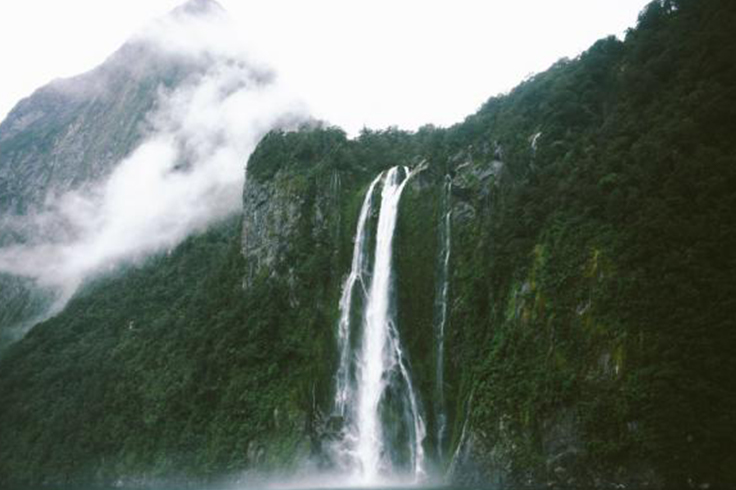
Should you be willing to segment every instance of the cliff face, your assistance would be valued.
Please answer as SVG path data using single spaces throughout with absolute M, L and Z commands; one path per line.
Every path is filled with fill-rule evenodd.
M 311 181 L 301 175 L 279 172 L 265 183 L 253 177 L 244 188 L 243 205 L 243 230 L 241 238 L 241 249 L 248 266 L 244 280 L 245 288 L 251 286 L 258 277 L 270 277 L 276 279 L 284 272 L 292 281 L 294 276 L 295 256 L 304 256 L 306 251 L 300 248 L 307 241 L 329 246 L 327 256 L 336 253 L 336 240 L 339 236 L 340 211 L 337 207 L 340 175 L 336 172 L 319 177 L 319 181 Z
M 0 412 L 0 436 L 6 443 L 0 449 L 0 484 L 35 482 L 64 485 L 70 482 L 148 484 L 161 480 L 198 482 L 300 468 L 324 464 L 319 449 L 329 431 L 328 401 L 331 396 L 334 353 L 333 329 L 342 274 L 340 251 L 353 237 L 342 233 L 343 222 L 352 227 L 355 210 L 347 203 L 361 181 L 345 173 L 343 185 L 333 167 L 309 173 L 286 166 L 271 177 L 250 176 L 243 197 L 243 213 L 157 257 L 87 285 L 60 314 L 34 328 L 22 341 L 12 346 L 0 362 L 0 390 L 5 396 Z M 48 395 L 64 399 L 53 411 L 43 410 Z M 45 383 L 53 379 L 61 389 L 50 389 Z M 27 445 L 25 436 L 44 442 Z M 252 237 L 244 250 L 242 236 Z M 341 131 L 330 134 L 346 142 Z M 277 232 L 269 220 L 279 220 Z M 79 440 L 71 445 L 65 434 Z M 43 357 L 45 368 L 35 365 Z
M 241 239 L 243 256 L 247 259 L 249 266 L 245 279 L 245 287 L 251 286 L 257 275 L 277 276 L 277 266 L 283 266 L 289 251 L 293 249 L 304 208 L 303 196 L 291 189 L 288 177 L 277 175 L 273 183 L 263 184 L 254 179 L 245 187 L 243 203 L 243 231 Z
M 733 243 L 733 214 L 725 211 L 735 196 L 717 181 L 734 178 L 728 139 L 716 122 L 734 110 L 727 81 L 734 73 L 721 54 L 717 33 L 734 20 L 724 2 L 704 5 L 653 3 L 624 42 L 603 39 L 577 60 L 561 62 L 504 97 L 492 99 L 475 115 L 448 131 L 424 128 L 415 134 L 366 133 L 352 143 L 333 142 L 316 161 L 374 171 L 396 164 L 427 166 L 406 188 L 396 232 L 395 256 L 398 320 L 429 420 L 427 444 L 455 481 L 524 488 L 542 485 L 567 488 L 664 487 L 688 484 L 727 487 L 734 478 L 728 449 L 736 439 L 730 425 L 734 387 L 725 374 L 734 368 L 727 346 L 734 345 L 727 297 L 733 286 L 721 268 L 734 259 L 722 244 Z M 449 424 L 446 447 L 438 447 L 437 414 L 431 405 L 436 393 L 437 341 L 433 330 L 438 276 L 439 224 L 444 213 L 442 191 L 449 177 L 452 224 L 444 388 Z M 262 162 L 273 158 L 273 167 L 312 169 L 316 157 L 299 158 L 305 140 L 320 141 L 323 133 L 282 139 L 288 152 L 272 141 L 263 147 Z M 705 34 L 697 39 L 686 37 L 694 28 Z M 706 83 L 699 68 L 703 62 L 709 77 Z M 709 101 L 719 99 L 725 104 L 716 109 Z

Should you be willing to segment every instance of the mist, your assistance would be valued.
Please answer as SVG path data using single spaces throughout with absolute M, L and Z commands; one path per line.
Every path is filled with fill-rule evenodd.
M 187 237 L 240 210 L 247 158 L 261 137 L 273 127 L 291 127 L 306 119 L 305 107 L 285 91 L 272 71 L 249 60 L 246 47 L 240 44 L 225 14 L 214 5 L 203 3 L 207 9 L 180 8 L 141 31 L 132 42 L 145 44 L 167 57 L 180 57 L 200 68 L 173 89 L 158 88 L 156 107 L 147 115 L 143 142 L 123 159 L 106 178 L 71 191 L 48 194 L 44 207 L 24 216 L 5 217 L 2 224 L 5 231 L 21 237 L 16 243 L 0 249 L 0 272 L 30 279 L 40 288 L 54 291 L 58 299 L 50 313 L 60 310 L 85 281 L 120 265 L 137 261 L 175 246 Z

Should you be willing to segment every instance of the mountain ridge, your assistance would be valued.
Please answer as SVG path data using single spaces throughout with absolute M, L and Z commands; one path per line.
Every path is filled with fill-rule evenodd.
M 247 157 L 250 134 L 240 134 L 238 143 L 227 130 L 216 135 L 217 128 L 199 127 L 197 118 L 216 110 L 231 110 L 245 90 L 275 98 L 274 80 L 267 68 L 251 66 L 248 60 L 206 39 L 189 40 L 188 28 L 194 23 L 205 23 L 197 28 L 218 29 L 224 21 L 216 1 L 187 3 L 143 29 L 95 68 L 75 77 L 54 80 L 17 104 L 0 126 L 0 301 L 6 306 L 0 314 L 0 351 L 22 335 L 35 323 L 58 312 L 79 285 L 90 276 L 141 256 L 137 250 L 98 259 L 98 264 L 85 264 L 87 258 L 100 254 L 101 240 L 107 240 L 106 250 L 117 246 L 99 234 L 116 233 L 115 226 L 130 226 L 122 234 L 130 236 L 146 224 L 132 222 L 121 207 L 120 194 L 126 191 L 128 199 L 150 199 L 151 186 L 157 185 L 159 195 L 175 192 L 177 176 L 185 179 L 206 206 L 183 217 L 184 207 L 160 210 L 160 201 L 150 206 L 159 210 L 159 230 L 148 231 L 184 236 L 189 232 L 176 227 L 201 227 L 198 221 L 219 213 L 236 201 L 242 174 L 234 172 L 208 185 L 231 195 L 231 204 L 214 202 L 197 168 L 219 159 L 233 167 L 234 156 L 226 155 L 234 146 Z M 274 125 L 284 124 L 299 117 L 277 103 L 271 115 L 247 114 L 239 133 L 262 132 Z M 189 109 L 194 97 L 209 98 L 209 107 L 194 112 Z M 226 146 L 220 155 L 211 155 L 210 139 Z M 144 174 L 140 187 L 130 189 L 132 174 Z M 181 45 L 182 37 L 196 48 L 193 52 Z M 134 239 L 119 235 L 115 243 Z M 146 169 L 162 167 L 157 175 Z
M 0 440 L 0 484 L 118 482 L 146 487 L 168 479 L 196 484 L 268 473 L 301 475 L 335 470 L 327 449 L 339 434 L 342 421 L 332 413 L 339 293 L 350 263 L 355 223 L 369 183 L 390 166 L 427 167 L 408 183 L 398 216 L 394 253 L 397 323 L 425 409 L 434 396 L 438 360 L 434 324 L 441 216 L 447 205 L 452 221 L 444 385 L 449 430 L 444 448 L 436 435 L 437 417 L 428 408 L 426 449 L 438 475 L 447 474 L 451 484 L 497 488 L 731 488 L 736 481 L 733 458 L 736 399 L 733 320 L 735 290 L 729 272 L 736 263 L 734 160 L 726 120 L 736 112 L 734 65 L 725 62 L 736 47 L 729 33 L 736 16 L 728 2 L 667 1 L 653 1 L 624 41 L 604 38 L 575 60 L 562 61 L 503 96 L 494 97 L 462 123 L 446 129 L 366 131 L 353 140 L 338 128 L 315 126 L 297 131 L 272 131 L 262 139 L 248 161 L 242 214 L 128 270 L 89 285 L 57 316 L 37 326 L 0 361 Z

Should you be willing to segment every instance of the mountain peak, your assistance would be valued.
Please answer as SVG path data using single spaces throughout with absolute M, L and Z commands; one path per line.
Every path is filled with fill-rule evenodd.
M 225 13 L 225 9 L 215 0 L 189 0 L 176 8 L 171 12 L 175 15 L 183 15 L 204 16 L 214 14 L 221 14 Z

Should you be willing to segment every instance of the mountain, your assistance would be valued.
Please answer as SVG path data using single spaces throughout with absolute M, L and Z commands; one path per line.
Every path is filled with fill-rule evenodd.
M 431 471 L 454 484 L 498 488 L 732 488 L 736 482 L 736 363 L 735 359 L 736 173 L 731 135 L 736 117 L 735 12 L 729 1 L 659 0 L 648 5 L 624 41 L 603 38 L 575 60 L 562 60 L 505 95 L 494 97 L 462 123 L 445 129 L 367 131 L 350 140 L 341 129 L 313 125 L 297 131 L 275 130 L 264 136 L 248 160 L 241 212 L 144 261 L 87 282 L 61 312 L 35 327 L 0 359 L 0 483 L 6 485 L 94 483 L 144 486 L 163 481 L 186 484 L 243 478 L 243 474 L 337 471 L 343 462 L 333 450 L 351 429 L 350 414 L 335 409 L 340 316 L 356 250 L 378 250 L 383 206 L 365 204 L 389 186 L 387 169 L 405 166 L 392 250 L 389 308 L 404 368 L 408 367 L 426 431 L 422 446 Z M 399 367 L 386 371 L 384 435 L 388 449 L 411 436 L 399 420 L 403 405 Z M 349 302 L 358 320 L 367 300 L 360 292 Z M 405 467 L 406 451 L 398 450 L 385 460 Z M 346 343 L 352 358 L 362 357 L 360 339 Z M 369 258 L 360 280 L 370 281 L 375 273 Z M 350 384 L 361 378 L 353 367 Z
M 0 126 L 0 157 L 2 177 L 2 214 L 27 214 L 30 210 L 43 206 L 50 192 L 60 193 L 78 188 L 108 175 L 115 165 L 139 143 L 144 135 L 145 118 L 156 102 L 156 86 L 170 87 L 180 81 L 192 68 L 160 55 L 146 44 L 134 42 L 125 45 L 100 66 L 92 71 L 73 78 L 56 80 L 38 90 L 17 105 Z
M 0 213 L 4 225 L 0 234 L 0 245 L 6 246 L 63 237 L 70 231 L 67 223 L 55 221 L 37 224 L 26 216 L 42 212 L 50 199 L 71 191 L 89 192 L 91 186 L 110 175 L 118 162 L 132 151 L 142 140 L 145 134 L 146 117 L 153 109 L 157 99 L 157 87 L 172 87 L 194 67 L 171 59 L 163 59 L 145 44 L 131 43 L 124 46 L 102 65 L 89 73 L 73 78 L 54 81 L 20 102 L 0 125 Z M 17 336 L 16 330 L 25 330 L 28 322 L 44 316 L 56 296 L 53 290 L 37 286 L 32 280 L 3 273 L 0 277 L 0 297 L 5 308 L 0 317 L 0 335 Z
M 192 181 L 189 186 L 205 185 L 193 175 L 211 159 L 209 139 L 220 138 L 223 149 L 230 150 L 227 134 L 214 135 L 217 128 L 194 135 L 197 116 L 180 109 L 214 88 L 217 95 L 210 97 L 211 111 L 224 110 L 237 95 L 249 91 L 265 91 L 271 84 L 270 74 L 205 39 L 192 41 L 186 29 L 197 28 L 202 36 L 228 22 L 225 13 L 216 1 L 192 0 L 145 28 L 96 68 L 74 78 L 54 80 L 17 104 L 0 126 L 0 299 L 4 307 L 0 313 L 0 350 L 22 336 L 34 324 L 59 311 L 80 284 L 95 273 L 141 255 L 137 250 L 122 251 L 125 257 L 106 257 L 104 252 L 85 266 L 80 264 L 100 253 L 102 241 L 118 241 L 118 247 L 125 247 L 124 240 L 143 241 L 141 237 L 101 236 L 126 218 L 108 202 L 117 199 L 145 201 L 153 193 L 164 193 L 167 189 L 153 189 L 157 184 L 170 189 L 172 177 L 177 172 Z M 231 199 L 215 206 L 236 208 L 242 180 L 241 163 L 235 162 L 236 173 L 229 188 L 216 191 L 231 193 Z M 162 166 L 171 159 L 171 165 L 161 171 L 156 182 L 135 187 L 134 174 Z M 172 220 L 191 221 L 189 216 L 162 216 L 162 223 L 153 223 L 169 234 Z M 160 248 L 173 246 L 187 233 L 179 231 Z M 136 229 L 109 232 L 132 236 Z M 266 129 L 254 129 L 258 135 L 272 126 L 259 120 Z M 205 213 L 223 214 L 204 207 Z M 244 141 L 249 135 L 238 134 Z M 276 107 L 273 114 L 283 114 Z

